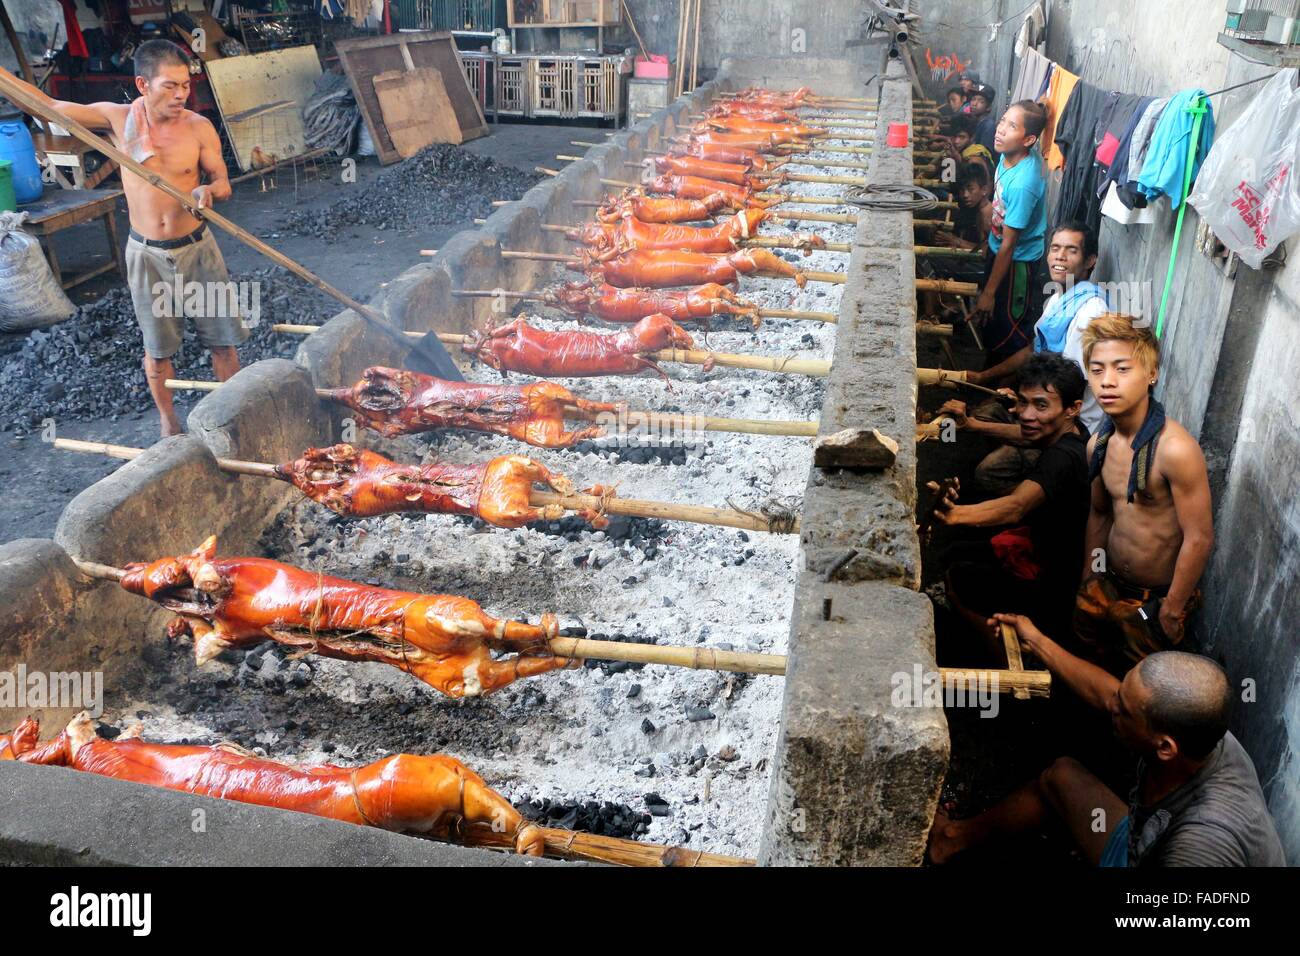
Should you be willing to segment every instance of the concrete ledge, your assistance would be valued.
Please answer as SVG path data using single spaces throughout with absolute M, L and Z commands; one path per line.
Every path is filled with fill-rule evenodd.
M 295 362 L 306 370 L 315 388 L 331 388 L 349 386 L 359 379 L 365 369 L 373 365 L 400 367 L 406 353 L 398 344 L 369 328 L 366 322 L 349 309 L 327 321 L 317 332 L 305 337 L 295 356 Z
M 431 261 L 432 267 L 446 272 L 450 289 L 472 289 L 496 287 L 502 274 L 502 261 L 494 238 L 478 229 L 461 231 L 448 240 Z M 491 300 L 484 298 L 464 298 L 450 297 L 450 306 L 438 328 L 439 331 L 466 334 L 486 324 L 491 315 Z
M 441 317 L 451 308 L 450 283 L 446 271 L 434 268 L 429 262 L 422 262 L 407 269 L 390 281 L 372 304 L 381 311 L 394 327 L 407 331 L 427 332 L 440 328 Z
M 934 634 L 930 600 L 916 592 L 881 583 L 827 584 L 806 572 L 800 578 L 784 692 L 782 726 L 775 753 L 767 814 L 759 858 L 760 865 L 861 865 L 912 866 L 920 864 L 948 763 L 949 743 L 943 708 L 899 707 L 892 703 L 894 674 L 934 670 Z M 823 600 L 832 601 L 831 620 L 822 620 Z
M 331 435 L 328 416 L 316 394 L 309 373 L 297 364 L 285 359 L 267 359 L 242 369 L 219 389 L 207 395 L 191 412 L 187 420 L 189 431 L 205 443 L 214 456 L 276 463 L 297 457 L 305 448 L 328 443 Z M 270 488 L 276 488 L 278 483 L 262 481 Z
M 558 862 L 448 845 L 309 815 L 165 790 L 59 767 L 39 767 L 9 762 L 0 764 L 0 865 L 173 866 L 430 866 L 451 867 L 564 866 Z
M 51 539 L 19 539 L 0 545 L 0 607 L 5 608 L 0 620 L 0 670 L 16 673 L 20 664 L 30 671 L 84 672 L 89 668 L 99 668 L 101 635 L 88 625 L 93 618 L 96 585 L 84 579 L 64 550 Z M 59 726 L 71 718 L 79 708 L 0 707 L 0 733 L 7 732 L 26 716 L 33 715 Z M 123 655 L 123 666 L 138 665 L 138 658 L 132 653 Z

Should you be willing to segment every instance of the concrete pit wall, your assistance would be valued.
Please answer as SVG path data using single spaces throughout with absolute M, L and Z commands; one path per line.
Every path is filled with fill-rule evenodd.
M 850 427 L 875 427 L 898 442 L 900 452 L 893 467 L 877 472 L 812 469 L 803 504 L 801 535 L 805 564 L 797 583 L 780 736 L 777 743 L 760 862 L 769 865 L 920 865 L 948 763 L 949 738 L 942 708 L 901 708 L 893 702 L 893 675 L 936 671 L 933 613 L 929 599 L 919 593 L 921 557 L 915 526 L 916 469 L 915 430 L 916 387 L 915 306 L 912 213 L 861 209 L 840 310 L 833 361 L 820 421 L 822 436 Z M 911 123 L 912 93 L 904 68 L 894 62 L 881 86 L 879 123 Z M 912 148 L 886 150 L 876 146 L 866 178 L 875 185 L 912 182 Z M 764 83 L 779 87 L 781 77 L 763 73 Z

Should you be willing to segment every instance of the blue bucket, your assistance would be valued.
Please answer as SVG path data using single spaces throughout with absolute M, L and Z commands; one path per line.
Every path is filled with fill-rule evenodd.
M 9 160 L 13 163 L 12 176 L 14 194 L 18 204 L 31 202 L 41 197 L 43 190 L 40 167 L 36 158 L 34 143 L 26 126 L 21 120 L 0 120 L 0 159 Z

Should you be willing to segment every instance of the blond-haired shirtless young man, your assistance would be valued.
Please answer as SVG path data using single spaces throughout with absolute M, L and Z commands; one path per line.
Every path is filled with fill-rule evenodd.
M 1076 601 L 1074 630 L 1089 656 L 1118 677 L 1149 653 L 1178 647 L 1183 641 L 1186 617 L 1200 606 L 1198 583 L 1210 555 L 1214 539 L 1211 497 L 1205 461 L 1198 443 L 1182 425 L 1167 417 L 1152 392 L 1159 375 L 1157 343 L 1149 327 L 1137 326 L 1131 317 L 1112 313 L 1096 317 L 1083 333 L 1083 352 L 1089 383 L 1106 418 L 1089 443 L 1091 506 L 1085 537 L 1085 573 Z

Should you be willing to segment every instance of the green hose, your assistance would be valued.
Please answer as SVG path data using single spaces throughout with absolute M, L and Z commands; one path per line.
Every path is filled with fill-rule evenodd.
M 1199 95 L 1186 107 L 1187 111 L 1195 114 L 1190 140 L 1184 179 L 1182 199 L 1179 207 L 1174 238 L 1157 320 L 1155 334 L 1157 339 L 1161 338 L 1167 310 L 1169 296 L 1173 282 L 1182 229 L 1188 202 L 1188 197 L 1191 187 L 1203 120 L 1207 110 L 1205 95 Z

